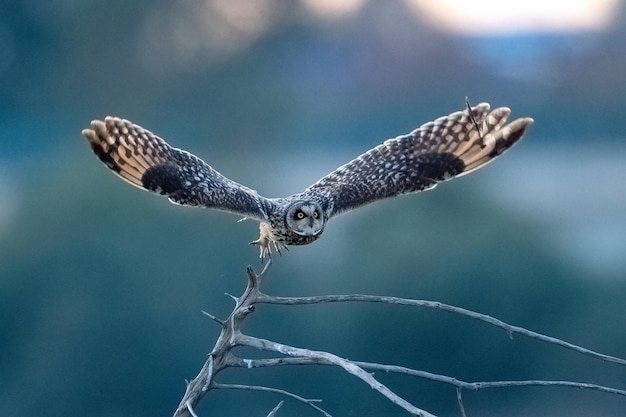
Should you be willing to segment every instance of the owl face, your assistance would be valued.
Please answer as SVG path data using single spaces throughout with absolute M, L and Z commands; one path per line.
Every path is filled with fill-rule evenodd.
M 301 236 L 317 236 L 323 231 L 325 224 L 325 218 L 321 206 L 315 202 L 305 201 L 299 201 L 292 204 L 288 209 L 286 213 L 286 224 L 290 231 Z

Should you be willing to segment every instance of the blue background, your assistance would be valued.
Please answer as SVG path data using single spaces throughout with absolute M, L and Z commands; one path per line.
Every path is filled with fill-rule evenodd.
M 245 285 L 245 265 L 259 266 L 256 247 L 246 245 L 259 233 L 257 223 L 218 212 L 180 208 L 120 182 L 94 157 L 80 132 L 93 119 L 114 115 L 130 119 L 200 157 L 227 176 L 272 198 L 297 193 L 330 171 L 387 138 L 406 133 L 425 122 L 464 107 L 464 99 L 512 108 L 512 117 L 532 116 L 536 123 L 521 144 L 482 171 L 439 186 L 436 191 L 379 202 L 332 220 L 320 241 L 276 258 L 264 292 L 279 295 L 362 293 L 437 300 L 471 309 L 611 355 L 626 357 L 626 256 L 626 141 L 624 130 L 626 75 L 624 7 L 605 31 L 462 37 L 446 33 L 424 18 L 417 18 L 400 2 L 369 1 L 356 14 L 337 19 L 316 18 L 297 2 L 277 2 L 261 16 L 229 20 L 217 2 L 119 1 L 65 2 L 12 1 L 0 4 L 0 353 L 0 416 L 150 416 L 171 414 L 212 347 L 220 328 L 201 314 L 201 309 L 225 318 L 233 303 L 224 293 L 240 294 Z M 547 345 L 440 312 L 379 305 L 351 304 L 296 307 L 260 306 L 248 322 L 247 333 L 298 346 L 326 350 L 351 359 L 402 365 L 468 380 L 552 379 L 590 382 L 624 388 L 624 369 Z M 323 407 L 335 415 L 405 415 L 386 400 L 338 368 L 298 367 L 277 369 L 224 371 L 219 380 L 287 388 L 305 397 L 324 399 Z M 464 393 L 468 415 L 622 415 L 626 399 L 606 394 L 562 388 L 517 388 Z M 380 374 L 381 381 L 418 406 L 442 416 L 458 415 L 454 388 L 403 376 Z M 267 415 L 280 398 L 262 392 L 212 391 L 199 406 L 200 415 Z M 289 400 L 278 415 L 315 415 L 311 410 Z M 258 352 L 240 349 L 241 356 L 258 357 Z

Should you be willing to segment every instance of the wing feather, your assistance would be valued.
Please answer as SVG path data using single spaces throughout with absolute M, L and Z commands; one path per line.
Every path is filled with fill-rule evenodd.
M 185 151 L 172 147 L 162 139 L 151 132 L 126 120 L 107 116 L 104 121 L 95 120 L 91 122 L 91 127 L 82 131 L 98 158 L 118 176 L 133 186 L 162 195 L 166 195 L 173 203 L 190 206 L 214 208 L 261 220 L 265 220 L 273 203 L 252 190 L 225 177 L 199 158 Z
M 533 122 L 532 118 L 521 118 L 506 124 L 511 109 L 503 107 L 490 111 L 489 103 L 482 103 L 470 109 L 455 112 L 425 124 L 408 134 L 388 140 L 328 174 L 303 192 L 302 197 L 326 202 L 328 217 L 359 207 L 374 201 L 403 194 L 418 192 L 434 188 L 437 183 L 463 175 L 480 168 L 496 158 L 520 139 Z

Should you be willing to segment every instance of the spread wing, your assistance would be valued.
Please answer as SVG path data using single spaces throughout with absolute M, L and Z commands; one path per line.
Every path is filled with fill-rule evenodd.
M 91 127 L 82 131 L 94 152 L 102 162 L 121 178 L 132 185 L 168 197 L 171 202 L 182 205 L 213 208 L 234 213 L 259 220 L 264 220 L 272 203 L 252 190 L 225 177 L 199 158 L 187 152 L 170 146 L 162 139 L 149 131 L 126 120 L 107 116 L 104 121 L 95 120 L 91 122 Z
M 409 134 L 390 139 L 330 173 L 302 193 L 304 197 L 327 202 L 327 212 L 329 217 L 384 198 L 431 189 L 439 182 L 451 179 L 466 174 L 482 167 L 497 157 L 519 140 L 533 122 L 532 118 L 520 118 L 506 125 L 510 110 L 504 106 L 491 111 L 488 103 L 482 103 L 477 106 L 442 117 L 421 126 Z

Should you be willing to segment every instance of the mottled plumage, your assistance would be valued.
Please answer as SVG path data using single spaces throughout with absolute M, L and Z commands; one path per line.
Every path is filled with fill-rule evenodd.
M 162 139 L 150 132 L 126 120 L 107 116 L 104 121 L 93 120 L 90 127 L 82 132 L 101 161 L 120 177 L 134 186 L 166 196 L 175 204 L 212 208 L 227 211 L 260 221 L 260 238 L 252 243 L 260 245 L 261 258 L 270 254 L 272 249 L 280 250 L 288 245 L 301 245 L 310 243 L 318 238 L 331 217 L 374 201 L 399 195 L 431 189 L 439 182 L 466 174 L 487 164 L 518 141 L 533 122 L 532 118 L 521 118 L 505 125 L 511 110 L 503 106 L 491 111 L 488 103 L 482 103 L 477 106 L 442 117 L 421 126 L 409 134 L 390 139 L 335 170 L 302 192 L 285 198 L 269 199 L 248 188 L 225 177 L 197 157 L 187 152 L 170 146 Z

